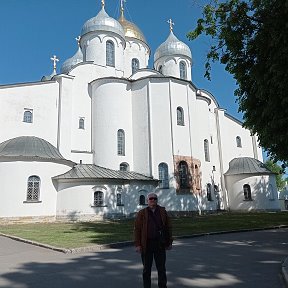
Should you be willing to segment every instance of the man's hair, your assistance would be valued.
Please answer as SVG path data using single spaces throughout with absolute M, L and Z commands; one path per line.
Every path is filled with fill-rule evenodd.
M 157 194 L 156 194 L 153 192 L 152 192 L 147 195 L 147 199 L 150 199 L 148 198 L 153 197 L 158 198 Z

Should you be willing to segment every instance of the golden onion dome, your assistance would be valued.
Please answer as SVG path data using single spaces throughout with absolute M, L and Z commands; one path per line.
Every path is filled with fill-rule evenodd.
M 123 28 L 125 33 L 125 37 L 132 38 L 134 38 L 143 42 L 147 45 L 147 42 L 143 34 L 139 28 L 133 23 L 125 19 L 124 14 L 122 11 L 120 18 L 118 20 L 119 23 L 121 24 Z

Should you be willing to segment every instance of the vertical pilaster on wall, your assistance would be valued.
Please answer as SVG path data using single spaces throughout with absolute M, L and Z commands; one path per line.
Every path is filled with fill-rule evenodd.
M 189 98 L 189 84 L 187 84 L 186 87 L 187 102 L 188 116 L 189 133 L 190 149 L 190 154 L 191 158 L 193 154 L 192 151 L 192 139 L 191 130 L 192 132 L 191 127 L 190 111 Z
M 72 82 L 75 76 L 64 75 L 63 74 L 54 76 L 56 80 L 59 84 L 58 110 L 58 119 L 57 142 L 57 149 L 59 150 L 63 157 L 69 159 L 71 154 L 71 128 L 72 94 L 72 90 L 71 90 L 73 86 L 71 82 Z
M 217 138 L 218 145 L 218 149 L 220 164 L 220 172 L 221 184 L 224 200 L 224 209 L 227 210 L 229 209 L 229 201 L 228 192 L 226 188 L 224 176 L 223 165 L 222 143 L 221 138 L 220 119 L 219 112 L 223 112 L 221 113 L 223 114 L 225 110 L 223 109 L 215 108 L 214 111 L 215 111 L 216 119 Z
M 173 157 L 175 153 L 174 152 L 174 140 L 173 123 L 172 109 L 171 94 L 171 79 L 169 79 L 169 100 L 170 116 L 170 122 L 171 144 L 172 157 Z
M 148 150 L 149 164 L 149 175 L 151 176 L 153 175 L 152 166 L 152 147 L 151 122 L 151 113 L 150 96 L 150 82 L 148 82 L 147 89 L 147 102 L 148 120 L 148 138 L 149 136 L 148 142 L 148 146 L 149 152 Z
M 260 160 L 258 157 L 257 148 L 257 143 L 256 136 L 254 135 L 250 136 L 252 137 L 252 141 L 253 153 L 255 159 Z

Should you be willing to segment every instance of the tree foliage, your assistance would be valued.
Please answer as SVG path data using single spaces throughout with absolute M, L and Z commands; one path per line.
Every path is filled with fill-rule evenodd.
M 267 150 L 269 156 L 274 159 L 288 164 L 288 64 L 288 0 L 214 0 L 203 8 L 203 17 L 198 20 L 196 29 L 186 34 L 191 41 L 202 34 L 212 38 L 210 50 L 207 55 L 206 70 L 205 76 L 210 80 L 211 63 L 218 61 L 225 65 L 225 69 L 234 76 L 238 87 L 235 92 L 239 106 L 239 111 L 243 112 L 244 127 L 250 129 L 252 133 L 258 135 L 260 145 Z
M 285 181 L 282 176 L 283 176 L 283 170 L 281 166 L 269 159 L 269 160 L 266 161 L 265 164 L 267 168 L 276 174 L 276 184 L 279 191 L 281 191 L 285 186 Z

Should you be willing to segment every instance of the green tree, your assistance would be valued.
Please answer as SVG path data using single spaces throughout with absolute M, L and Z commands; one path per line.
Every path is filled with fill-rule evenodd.
M 225 69 L 235 77 L 238 87 L 235 92 L 239 106 L 239 111 L 243 113 L 243 126 L 258 136 L 260 145 L 267 150 L 269 157 L 276 161 L 283 161 L 287 166 L 288 160 L 288 53 L 288 0 L 211 0 L 210 4 L 203 7 L 203 17 L 197 21 L 197 28 L 186 35 L 191 41 L 202 34 L 212 39 L 210 50 L 207 55 L 206 70 L 205 76 L 210 80 L 211 63 L 218 61 L 225 65 Z
M 281 191 L 285 186 L 285 179 L 282 178 L 284 172 L 281 166 L 269 159 L 265 162 L 266 167 L 270 170 L 276 174 L 276 184 L 279 191 Z

